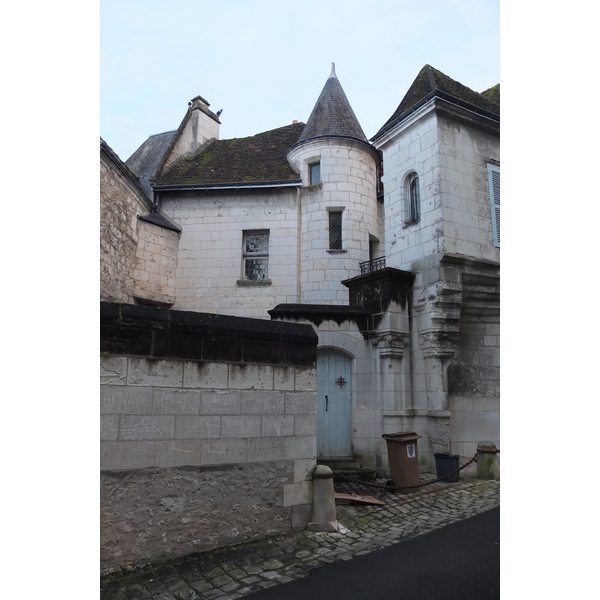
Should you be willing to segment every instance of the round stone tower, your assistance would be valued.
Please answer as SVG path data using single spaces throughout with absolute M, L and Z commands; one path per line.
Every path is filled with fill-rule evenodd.
M 361 263 L 378 258 L 383 244 L 383 208 L 378 201 L 376 188 L 379 154 L 369 143 L 349 103 L 335 72 L 335 64 L 298 141 L 287 153 L 288 162 L 301 176 L 303 184 L 300 194 L 300 262 L 299 266 L 300 302 L 311 304 L 348 304 L 348 291 L 341 281 L 361 274 Z

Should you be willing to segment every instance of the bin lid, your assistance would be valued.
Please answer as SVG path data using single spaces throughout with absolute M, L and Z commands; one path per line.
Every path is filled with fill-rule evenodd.
M 397 433 L 383 434 L 382 437 L 387 440 L 402 441 L 411 441 L 416 440 L 421 438 L 422 436 L 417 434 L 416 432 L 395 432 Z

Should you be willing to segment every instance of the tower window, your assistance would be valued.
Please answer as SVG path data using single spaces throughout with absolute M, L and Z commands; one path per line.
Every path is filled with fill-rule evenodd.
M 309 164 L 310 185 L 315 185 L 321 183 L 320 162 Z
M 329 211 L 329 250 L 342 250 L 342 211 Z
M 410 223 L 418 221 L 420 217 L 420 202 L 419 179 L 416 173 L 412 173 L 407 180 L 407 217 L 406 222 Z

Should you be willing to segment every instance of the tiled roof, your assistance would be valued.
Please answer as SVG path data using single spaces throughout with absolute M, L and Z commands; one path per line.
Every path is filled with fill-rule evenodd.
M 500 104 L 500 84 L 496 84 L 496 85 L 488 89 L 481 93 L 482 96 L 493 102 L 499 106 Z
M 298 181 L 299 177 L 291 168 L 285 157 L 287 150 L 296 143 L 304 127 L 303 122 L 290 125 L 245 138 L 237 138 L 226 140 L 216 140 L 203 146 L 194 154 L 181 158 L 168 170 L 158 178 L 157 185 L 177 185 L 262 182 L 269 181 Z
M 146 221 L 154 224 L 160 227 L 171 230 L 177 232 L 181 232 L 182 228 L 163 213 L 159 211 L 145 215 L 139 216 L 140 220 Z
M 391 117 L 375 135 L 370 141 L 376 140 L 410 114 L 417 108 L 435 96 L 453 101 L 463 106 L 489 116 L 495 117 L 499 120 L 500 111 L 499 102 L 497 103 L 485 95 L 474 91 L 429 65 L 425 65 L 419 73 L 398 107 Z M 498 102 L 499 100 L 499 85 L 498 87 Z
M 303 132 L 298 141 L 300 142 L 319 137 L 335 137 L 339 136 L 353 138 L 367 142 L 366 137 L 335 73 L 334 64 L 332 70 L 306 124 Z
M 154 135 L 149 137 L 131 156 L 125 163 L 128 167 L 139 176 L 140 184 L 148 196 L 152 198 L 152 192 L 149 180 L 155 176 L 160 165 L 177 131 L 175 130 L 168 132 Z

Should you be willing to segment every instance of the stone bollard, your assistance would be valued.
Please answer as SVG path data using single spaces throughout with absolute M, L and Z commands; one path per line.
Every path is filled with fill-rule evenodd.
M 500 480 L 499 463 L 497 449 L 494 443 L 490 441 L 482 441 L 478 443 L 477 449 L 480 453 L 477 463 L 477 478 L 488 480 Z
M 332 469 L 324 465 L 317 465 L 313 474 L 313 520 L 307 524 L 308 531 L 334 532 L 338 532 L 338 522 L 337 524 Z

